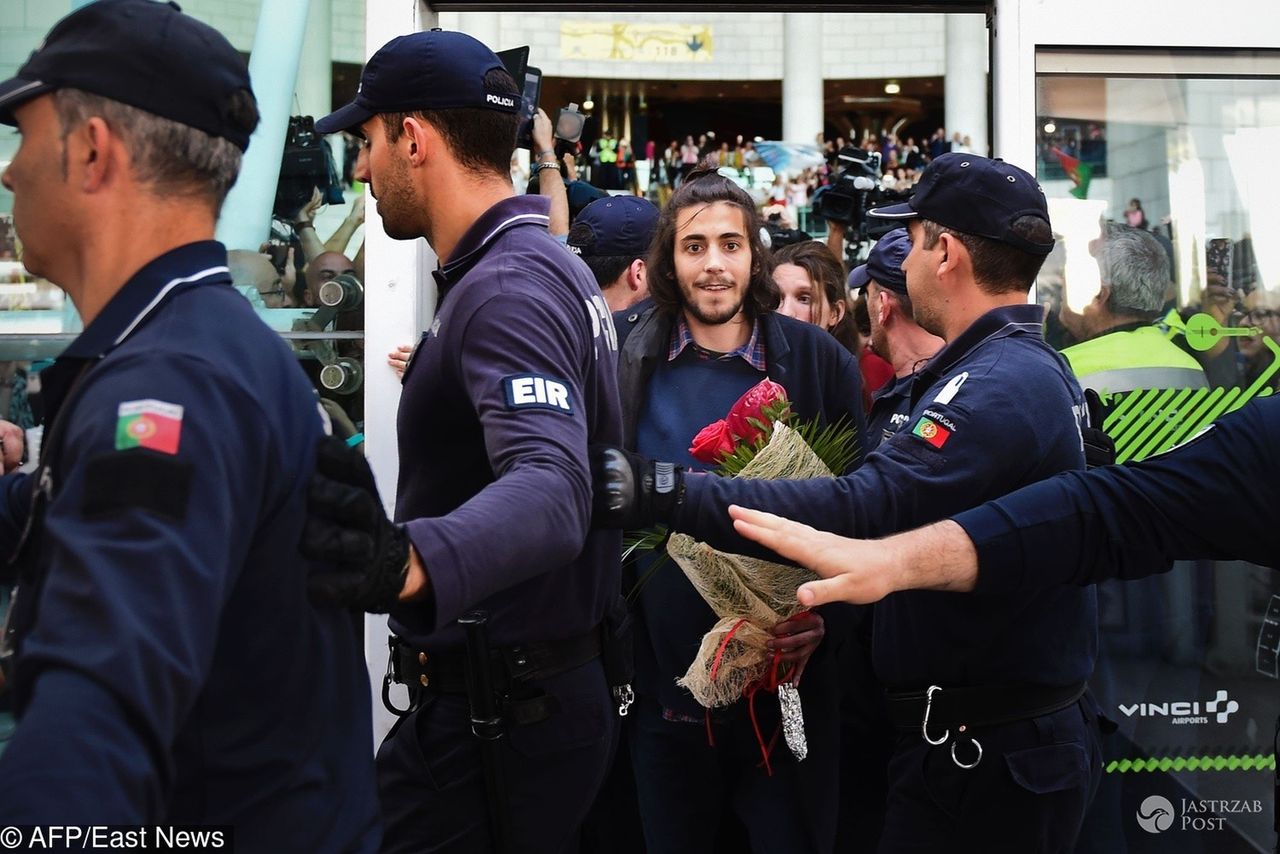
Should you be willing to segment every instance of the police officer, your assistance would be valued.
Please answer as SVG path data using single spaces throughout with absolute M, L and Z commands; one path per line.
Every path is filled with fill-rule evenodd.
M 910 415 L 912 383 L 917 370 L 923 367 L 944 345 L 942 339 L 922 328 L 915 320 L 902 264 L 911 248 L 910 236 L 904 227 L 883 235 L 871 250 L 866 264 L 855 269 L 850 275 L 850 282 L 863 289 L 867 301 L 872 351 L 890 363 L 895 371 L 893 381 L 875 391 L 867 418 L 868 445 L 871 450 L 905 426 Z
M 623 311 L 647 299 L 649 295 L 646 257 L 657 226 L 659 212 L 657 207 L 647 199 L 626 195 L 599 199 L 587 205 L 576 218 L 569 232 L 567 243 L 569 250 L 583 259 L 591 271 L 605 298 L 611 312 Z
M 411 686 L 412 705 L 378 750 L 377 763 L 388 851 L 560 851 L 572 838 L 605 774 L 618 724 L 601 660 L 602 620 L 620 592 L 620 535 L 589 529 L 592 496 L 587 443 L 621 440 L 614 331 L 606 305 L 588 270 L 548 234 L 548 199 L 538 195 L 513 196 L 508 171 L 517 125 L 518 89 L 493 52 L 466 34 L 436 30 L 397 37 L 377 51 L 365 67 L 356 101 L 317 122 L 319 132 L 352 131 L 367 147 L 355 177 L 368 183 L 387 233 L 401 239 L 425 237 L 440 257 L 438 314 L 405 369 L 398 421 L 400 468 L 394 526 L 375 504 L 362 522 L 350 513 L 351 483 L 373 484 L 359 458 L 336 459 L 317 488 L 318 547 L 325 553 L 324 524 L 366 539 L 365 559 L 350 562 L 350 585 L 333 578 L 328 594 L 374 608 L 392 603 L 392 677 Z M 482 666 L 469 665 L 462 618 L 478 609 L 486 615 L 489 655 Z M 472 714 L 483 704 L 496 705 L 502 726 L 490 726 L 485 746 L 472 734 Z
M 1053 242 L 1046 202 L 1036 181 L 1021 169 L 969 153 L 940 156 L 927 168 L 910 202 L 873 213 L 907 220 L 912 248 L 902 264 L 918 323 L 947 342 L 913 382 L 909 425 L 885 442 L 854 473 L 829 481 L 752 481 L 680 474 L 666 466 L 606 452 L 602 460 L 600 518 L 632 523 L 666 518 L 674 529 L 736 552 L 752 546 L 734 534 L 726 507 L 782 508 L 812 525 L 848 535 L 877 536 L 933 520 L 1014 488 L 1084 464 L 1079 423 L 1083 397 L 1065 362 L 1042 341 L 1040 306 L 1026 305 L 1026 294 Z M 1095 655 L 1096 611 L 1093 588 L 1061 588 L 1020 595 L 964 599 L 911 592 L 876 604 L 873 652 L 877 674 L 889 690 L 890 716 L 899 732 L 889 770 L 888 810 L 880 850 L 1070 851 L 1101 769 L 1095 705 L 1083 694 Z
M 170 5 L 141 0 L 100 0 L 60 20 L 14 78 L 0 85 L 0 121 L 18 125 L 22 143 L 4 174 L 29 271 L 58 283 L 74 303 L 85 329 L 41 376 L 45 433 L 36 474 L 5 478 L 5 521 L 26 524 L 20 541 L 4 541 L 6 581 L 17 585 L 5 639 L 19 725 L 0 763 L 0 824 L 231 824 L 237 851 L 374 851 L 379 841 L 372 761 L 368 755 L 368 690 L 357 626 L 349 612 L 308 602 L 305 584 L 311 566 L 296 554 L 305 514 L 305 489 L 323 427 L 315 398 L 290 351 L 232 286 L 224 248 L 212 240 L 217 215 L 258 119 L 245 62 L 220 34 Z

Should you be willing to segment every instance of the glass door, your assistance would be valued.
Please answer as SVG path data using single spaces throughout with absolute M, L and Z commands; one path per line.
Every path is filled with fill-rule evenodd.
M 1047 307 L 1047 336 L 1070 360 L 1082 384 L 1099 392 L 1121 462 L 1144 459 L 1190 437 L 1216 418 L 1280 387 L 1280 182 L 1273 158 L 1280 149 L 1280 51 L 1141 51 L 1040 49 L 1035 56 L 1035 169 L 1047 195 L 1059 244 L 1037 282 L 1037 299 Z M 1106 772 L 1078 851 L 1234 852 L 1272 850 L 1275 747 L 1280 706 L 1280 571 L 1238 562 L 1186 561 L 1154 579 L 1100 585 L 1100 657 L 1091 686 L 1118 731 L 1104 739 Z M 1272 485 L 1259 480 L 1257 492 L 1235 496 L 1242 510 L 1264 500 Z

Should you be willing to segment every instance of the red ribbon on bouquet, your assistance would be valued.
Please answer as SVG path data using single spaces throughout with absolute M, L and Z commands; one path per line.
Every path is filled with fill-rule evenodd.
M 744 686 L 742 696 L 747 700 L 749 717 L 762 755 L 762 763 L 767 776 L 772 776 L 770 756 L 780 734 L 782 726 L 780 721 L 768 743 L 766 744 L 755 712 L 754 701 L 756 694 L 763 690 L 768 693 L 776 693 L 779 683 L 779 667 L 782 654 L 782 650 L 776 650 L 773 654 L 769 667 L 764 676 Z M 749 621 L 745 617 L 738 620 L 722 640 L 717 649 L 710 672 L 710 681 L 715 681 L 723 657 L 729 643 L 740 628 Z M 711 717 L 711 709 L 706 709 L 705 718 L 709 745 L 714 746 Z M 807 615 L 808 611 L 804 610 L 796 613 L 793 617 Z

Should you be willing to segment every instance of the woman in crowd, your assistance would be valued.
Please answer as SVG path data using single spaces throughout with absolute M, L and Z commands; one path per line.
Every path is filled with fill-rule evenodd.
M 841 264 L 824 244 L 815 240 L 783 247 L 774 253 L 774 279 L 782 293 L 782 301 L 777 311 L 793 318 L 823 327 L 852 353 L 857 354 L 857 334 L 848 307 L 845 291 L 845 278 Z

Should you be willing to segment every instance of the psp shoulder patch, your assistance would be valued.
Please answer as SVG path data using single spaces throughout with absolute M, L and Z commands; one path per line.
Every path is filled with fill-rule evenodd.
M 529 408 L 536 409 L 544 409 L 569 414 L 574 412 L 568 384 L 562 380 L 548 376 L 536 374 L 515 374 L 502 379 L 507 408 L 512 410 Z

